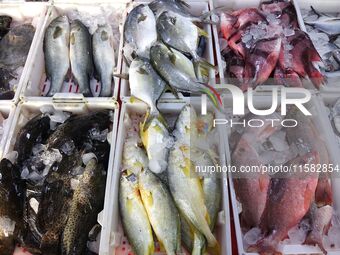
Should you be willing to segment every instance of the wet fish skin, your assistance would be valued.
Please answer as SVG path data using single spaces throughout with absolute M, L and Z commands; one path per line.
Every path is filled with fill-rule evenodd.
M 185 216 L 181 215 L 180 214 L 181 226 L 181 238 L 185 248 L 189 252 L 193 255 L 199 255 L 204 254 L 204 253 L 206 246 L 206 242 L 204 236 L 193 226 L 185 219 Z
M 314 199 L 314 195 L 318 179 L 317 175 L 313 174 L 308 174 L 305 176 L 301 177 L 294 175 L 283 178 L 271 178 L 268 194 L 268 198 L 266 204 L 265 209 L 261 218 L 260 228 L 265 235 L 255 246 L 250 249 L 251 251 L 266 252 L 276 252 L 278 243 L 285 237 L 286 237 L 289 230 L 301 221 L 308 211 Z M 302 156 L 299 156 L 285 164 L 288 166 L 293 165 L 298 166 L 306 164 L 317 164 L 319 161 L 318 154 L 313 151 Z
M 132 9 L 127 17 L 126 21 L 124 25 L 124 39 L 125 43 L 128 43 L 133 45 L 136 51 L 137 55 L 144 57 L 149 57 L 149 51 L 152 44 L 157 40 L 156 23 L 155 16 L 147 5 L 141 4 Z
M 132 137 L 130 138 L 126 138 L 124 145 L 123 153 L 123 157 L 122 161 L 124 169 L 127 169 L 136 175 L 143 169 L 147 168 L 148 166 L 148 159 L 145 150 L 141 147 L 143 146 L 139 146 L 139 141 L 136 137 Z
M 62 255 L 81 255 L 85 250 L 89 232 L 96 223 L 98 214 L 103 208 L 105 190 L 106 176 L 104 173 L 104 168 L 102 164 L 96 161 L 96 159 L 91 159 L 86 166 L 79 183 L 74 193 L 69 209 L 67 222 L 64 229 L 62 237 Z
M 76 146 L 81 146 L 86 138 L 90 129 L 96 127 L 102 130 L 109 128 L 110 122 L 111 124 L 109 111 L 96 111 L 98 112 L 93 112 L 89 114 L 79 115 L 74 115 L 69 118 L 62 124 L 57 127 L 52 134 L 48 137 L 47 142 L 49 148 L 54 148 L 59 149 L 66 141 L 72 140 Z
M 72 171 L 76 168 L 82 166 L 82 161 L 81 154 L 76 150 L 72 155 L 64 155 L 62 160 L 58 165 L 57 171 L 50 171 L 46 178 L 43 186 L 41 198 L 37 215 L 37 225 L 39 230 L 43 233 L 40 247 L 43 254 L 54 254 L 58 253 L 60 245 L 60 237 L 67 220 L 68 215 L 67 213 L 69 209 L 73 194 L 73 190 L 71 185 Z
M 149 5 L 150 9 L 155 13 L 156 19 L 165 11 L 171 10 L 169 11 L 175 12 L 185 17 L 195 17 L 187 10 L 188 6 L 187 3 L 183 1 L 179 0 L 153 0 Z
M 166 11 L 161 14 L 157 20 L 157 31 L 161 38 L 164 43 L 182 52 L 190 54 L 194 59 L 200 59 L 196 51 L 198 46 L 199 34 L 198 27 L 189 19 L 177 14 L 173 12 Z
M 36 143 L 45 141 L 49 135 L 50 127 L 50 118 L 42 114 L 39 114 L 27 122 L 24 127 L 22 127 L 17 136 L 17 138 L 14 146 L 14 150 L 18 152 L 18 156 L 17 161 L 18 165 L 20 165 L 30 156 L 33 147 Z
M 149 60 L 145 58 L 137 58 L 132 61 L 129 70 L 129 82 L 131 91 L 131 95 L 147 103 L 150 109 L 149 114 L 149 118 L 153 118 L 159 116 L 159 112 L 157 108 L 156 104 L 158 100 L 162 94 L 165 88 L 166 84 L 153 68 Z
M 62 86 L 69 68 L 70 66 L 69 47 L 69 43 L 70 25 L 67 16 L 59 16 L 52 21 L 47 28 L 45 33 L 43 46 L 44 50 L 45 66 L 47 76 L 51 83 L 47 96 L 52 96 L 56 93 L 61 92 Z
M 12 18 L 9 16 L 5 15 L 1 15 L 0 18 L 0 41 L 3 37 L 3 36 L 7 34 L 10 28 L 10 25 L 12 21 Z
M 168 188 L 149 170 L 146 169 L 139 174 L 139 186 L 141 197 L 150 221 L 152 227 L 156 235 L 158 240 L 164 248 L 167 254 L 174 255 L 178 253 L 181 247 L 180 226 L 180 219 L 179 214 Z
M 318 208 L 314 205 L 312 205 L 311 211 L 311 226 L 312 230 L 311 231 L 308 235 L 305 242 L 307 244 L 315 245 L 316 244 L 322 249 L 325 254 L 327 254 L 327 252 L 324 247 L 323 244 L 323 236 L 328 233 L 327 232 L 328 227 L 329 228 L 333 214 L 333 209 L 330 205 L 326 205 L 322 207 Z
M 318 19 L 314 21 L 312 21 L 304 20 L 305 24 L 311 25 L 321 31 L 328 34 L 329 35 L 339 35 L 340 33 L 340 18 L 338 17 L 330 17 L 318 12 L 312 7 L 311 6 L 312 11 L 318 16 Z
M 0 208 L 0 215 L 2 227 L 1 226 L 0 240 L 0 244 L 1 254 L 8 255 L 12 255 L 14 251 L 16 243 L 21 239 L 23 228 L 23 216 L 24 190 L 24 183 L 21 181 L 20 176 L 19 169 L 8 160 L 3 158 L 0 163 L 0 172 L 1 176 L 0 185 L 0 197 L 2 202 Z
M 86 26 L 78 20 L 73 20 L 70 26 L 70 61 L 71 65 L 72 73 L 79 87 L 79 93 L 83 93 L 85 97 L 86 96 L 91 96 L 92 94 L 90 88 L 90 79 L 93 74 L 93 61 L 92 57 L 91 36 Z
M 172 51 L 163 44 L 157 43 L 151 47 L 150 52 L 150 61 L 153 67 L 158 73 L 171 87 L 183 92 L 188 92 L 193 93 L 198 92 L 207 94 L 212 101 L 215 106 L 219 108 L 222 103 L 219 95 L 211 86 L 199 82 L 195 79 L 183 71 L 179 69 L 176 63 L 178 61 L 182 61 Z M 179 64 L 182 66 L 184 64 Z
M 101 83 L 101 89 L 100 96 L 104 97 L 108 97 L 112 95 L 112 77 L 115 65 L 115 58 L 113 44 L 113 34 L 112 29 L 107 23 L 106 25 L 100 26 L 98 28 L 93 35 L 92 39 L 94 64 L 97 72 L 99 74 Z
M 119 190 L 119 202 L 120 214 L 122 221 L 125 235 L 126 234 L 130 244 L 131 244 L 134 252 L 138 255 L 150 255 L 154 253 L 154 243 L 152 230 L 150 225 L 148 216 L 142 201 L 138 186 L 137 175 L 128 175 L 124 171 L 120 179 Z M 137 214 L 140 217 L 136 217 Z
M 208 212 L 204 202 L 204 196 L 202 186 L 199 179 L 195 174 L 192 164 L 188 156 L 190 150 L 188 145 L 177 143 L 170 152 L 168 163 L 168 179 L 170 191 L 179 210 L 190 222 L 193 225 L 204 235 L 207 240 L 208 246 L 214 250 L 219 250 L 217 241 L 210 229 L 209 225 L 210 221 Z
M 28 24 L 23 24 L 12 28 L 2 39 L 0 42 L 0 68 L 5 68 L 8 70 L 12 71 L 25 64 L 26 60 L 34 35 L 35 29 L 32 25 Z
M 190 143 L 190 139 L 198 136 L 198 130 L 196 125 L 192 125 L 192 123 L 196 123 L 197 121 L 197 115 L 195 110 L 189 103 L 182 108 L 180 113 L 176 121 L 175 126 L 175 130 L 174 134 L 176 138 L 176 140 L 188 144 Z
M 140 127 L 140 136 L 148 156 L 149 162 L 148 166 L 151 171 L 160 177 L 161 177 L 162 173 L 167 169 L 167 162 L 169 151 L 169 144 L 171 140 L 170 134 L 166 126 L 157 118 L 153 118 L 150 123 L 148 127 L 145 129 L 146 122 L 142 123 Z M 147 116 L 145 120 L 148 120 Z M 160 178 L 163 180 L 165 178 Z

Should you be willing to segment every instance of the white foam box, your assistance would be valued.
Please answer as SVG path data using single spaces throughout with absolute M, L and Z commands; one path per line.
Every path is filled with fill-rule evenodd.
M 214 9 L 220 9 L 225 12 L 230 12 L 241 9 L 246 8 L 258 8 L 262 0 L 244 0 L 240 1 L 236 0 L 227 1 L 219 0 L 213 0 Z M 225 75 L 225 69 L 223 65 L 224 61 L 222 59 L 220 46 L 219 42 L 220 30 L 220 26 L 213 26 L 214 47 L 215 51 L 216 59 L 218 64 L 218 68 L 217 83 L 216 88 L 218 88 L 218 84 L 228 83 L 228 79 Z M 305 31 L 305 26 L 302 17 L 299 4 L 304 0 L 299 1 L 297 0 L 290 0 L 292 1 L 296 11 L 298 23 L 301 30 Z M 272 92 L 272 87 L 282 87 L 275 85 L 258 85 L 255 90 L 256 94 L 260 95 L 264 95 L 268 92 Z M 312 83 L 308 78 L 302 80 L 304 87 L 314 91 L 316 90 Z
M 330 159 L 330 163 L 337 164 L 339 165 L 339 158 L 340 152 L 333 135 L 329 121 L 323 107 L 320 97 L 313 94 L 311 99 L 308 103 L 304 104 L 311 113 L 312 114 L 311 119 L 315 127 L 326 146 Z M 233 179 L 230 173 L 228 177 L 229 183 L 231 200 L 238 249 L 239 254 L 246 255 L 258 255 L 258 253 L 248 253 L 244 247 L 243 234 L 241 229 L 238 203 L 235 192 L 233 183 Z M 281 251 L 283 255 L 314 254 L 323 254 L 318 246 L 304 245 L 286 245 L 283 246 Z M 253 97 L 254 107 L 257 109 L 268 109 L 272 104 L 272 97 L 267 95 L 258 95 Z M 339 186 L 333 184 L 337 184 L 340 181 L 332 179 L 333 207 L 339 212 L 340 207 Z M 230 127 L 228 125 L 228 135 L 224 136 L 224 141 L 226 144 L 226 155 L 227 163 L 231 165 L 231 149 L 229 145 L 229 141 L 231 133 Z M 226 109 L 232 110 L 232 102 L 230 95 L 226 95 L 223 100 Z M 328 250 L 328 254 L 335 255 L 340 254 L 340 249 L 335 250 Z M 280 106 L 280 99 L 279 101 L 279 108 Z
M 119 205 L 118 200 L 120 175 L 122 167 L 122 156 L 127 130 L 126 122 L 124 122 L 124 117 L 133 113 L 141 114 L 145 114 L 147 110 L 147 105 L 141 102 L 131 103 L 128 101 L 123 101 L 119 123 L 119 127 L 117 135 L 117 141 L 116 145 L 112 179 L 110 185 L 112 187 L 111 192 L 111 198 L 110 203 L 105 203 L 104 214 L 104 221 L 107 224 L 103 226 L 100 250 L 100 255 L 126 255 L 131 254 L 130 248 L 127 244 L 127 240 L 123 231 L 119 214 Z M 223 195 L 221 205 L 221 210 L 218 216 L 218 221 L 216 227 L 217 238 L 221 246 L 221 254 L 231 254 L 231 243 L 230 222 L 228 185 L 225 173 L 223 173 L 223 178 L 220 179 L 223 184 Z M 189 102 L 195 107 L 197 113 L 200 113 L 200 101 L 187 99 L 182 101 L 177 101 L 177 103 L 159 103 L 158 107 L 165 116 L 172 116 L 177 117 L 185 104 Z M 225 163 L 225 152 L 224 143 L 219 143 L 219 164 L 223 166 Z M 221 141 L 222 137 L 227 132 L 224 130 L 218 130 Z M 162 253 L 156 252 L 155 254 L 164 254 Z M 212 109 L 209 107 L 208 111 Z
M 21 76 L 19 77 L 16 85 L 14 85 L 15 93 L 15 97 L 11 100 L 6 100 L 9 104 L 11 101 L 15 103 L 19 102 L 19 97 L 24 85 L 24 77 L 30 67 L 29 60 L 34 53 L 34 46 L 38 39 L 41 28 L 43 24 L 44 19 L 48 9 L 48 3 L 44 2 L 39 3 L 37 2 L 23 2 L 8 1 L 0 3 L 0 15 L 7 15 L 13 18 L 12 23 L 15 23 L 17 25 L 21 24 L 30 23 L 35 27 L 35 32 L 27 58 Z
M 115 43 L 115 59 L 116 67 L 114 72 L 119 71 L 121 63 L 119 54 L 120 42 L 120 31 L 122 24 L 122 14 L 125 8 L 125 4 L 124 1 L 111 2 L 103 0 L 101 1 L 87 1 L 83 2 L 74 0 L 75 1 L 54 1 L 48 10 L 35 45 L 33 54 L 29 60 L 29 67 L 23 81 L 23 88 L 20 94 L 20 98 L 29 98 L 29 100 L 39 100 L 39 98 L 46 94 L 49 86 L 46 82 L 46 76 L 43 45 L 45 32 L 48 26 L 54 18 L 61 15 L 65 15 L 69 17 L 74 17 L 77 12 L 83 17 L 87 16 L 83 20 L 89 22 L 87 18 L 101 19 L 100 24 L 105 23 L 107 16 L 113 28 Z M 73 84 L 66 84 L 65 81 L 61 93 L 56 93 L 53 97 L 60 98 L 67 100 L 81 97 L 83 94 L 76 93 L 77 87 Z M 112 97 L 107 97 L 116 100 L 118 95 L 119 79 L 113 77 L 113 92 Z M 98 96 L 99 92 L 99 86 L 95 79 L 91 79 L 91 88 L 95 95 Z M 96 102 L 101 100 L 101 97 L 86 97 L 86 102 Z M 113 17 L 117 17 L 117 21 L 113 22 Z
M 336 14 L 340 13 L 340 5 L 338 1 L 330 0 L 321 1 L 311 0 L 298 0 L 300 9 L 304 11 L 308 11 L 311 10 L 311 6 L 312 6 L 319 12 L 327 13 L 332 14 Z M 326 85 L 321 87 L 321 91 L 328 92 L 332 92 L 339 93 L 340 96 L 340 71 L 335 71 L 337 72 L 325 72 L 325 74 L 327 81 Z M 304 23 L 304 21 L 302 18 L 302 22 Z M 304 31 L 308 31 L 306 29 L 306 27 Z M 319 50 L 318 48 L 315 49 Z M 304 26 L 305 28 L 305 23 Z
M 0 141 L 0 159 L 2 158 L 5 147 L 6 141 L 7 143 L 8 134 L 10 131 L 11 126 L 13 119 L 14 114 L 15 112 L 16 106 L 15 104 L 11 102 L 5 103 L 0 101 L 0 112 L 1 114 L 4 118 L 5 119 L 2 124 L 2 131 L 1 129 L 2 135 Z
M 4 157 L 13 151 L 14 146 L 18 133 L 25 124 L 32 118 L 41 113 L 40 109 L 44 106 L 52 106 L 56 110 L 60 110 L 70 112 L 73 114 L 84 114 L 101 110 L 113 110 L 113 120 L 111 133 L 111 137 L 107 138 L 110 144 L 110 150 L 107 175 L 104 204 L 111 204 L 113 199 L 111 189 L 111 183 L 113 171 L 114 154 L 114 150 L 116 142 L 118 124 L 119 108 L 119 104 L 112 104 L 111 100 L 107 99 L 102 99 L 102 104 L 94 103 L 75 102 L 69 103 L 65 102 L 61 103 L 52 102 L 51 98 L 42 98 L 38 101 L 23 101 L 19 103 L 13 115 L 10 130 L 8 134 L 3 154 Z M 103 219 L 104 212 L 101 212 L 98 216 L 98 221 L 104 229 L 107 224 Z
M 187 0 L 186 3 L 190 6 L 188 10 L 194 15 L 198 16 L 203 14 L 205 12 L 212 10 L 212 0 Z M 205 51 L 203 57 L 210 63 L 217 66 L 217 62 L 214 56 L 212 32 L 215 25 L 204 24 L 203 28 L 208 34 L 210 38 L 207 38 Z M 130 97 L 131 95 L 129 84 L 127 80 L 121 78 L 120 87 L 120 98 L 122 99 L 126 97 Z M 121 58 L 122 65 L 121 74 L 128 74 L 129 68 L 124 58 L 123 52 L 124 42 L 124 36 L 122 32 L 121 34 L 122 48 L 120 48 L 121 52 L 118 54 Z M 130 3 L 127 7 L 126 11 L 124 15 L 124 24 L 126 19 L 129 12 L 135 6 L 142 4 L 146 4 L 151 2 L 151 0 L 137 0 Z M 209 73 L 209 77 L 208 81 L 213 85 L 215 82 L 215 71 L 210 69 Z M 170 93 L 164 93 L 161 98 L 161 100 L 173 99 L 175 97 Z M 178 97 L 182 98 L 184 97 L 181 92 Z

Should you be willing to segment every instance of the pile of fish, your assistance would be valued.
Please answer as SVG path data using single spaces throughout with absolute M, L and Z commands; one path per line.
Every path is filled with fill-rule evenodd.
M 121 221 L 126 235 L 134 253 L 139 254 L 154 254 L 156 238 L 165 254 L 178 254 L 182 251 L 181 242 L 187 251 L 193 254 L 204 254 L 208 251 L 212 254 L 220 254 L 219 245 L 213 233 L 220 207 L 222 192 L 221 180 L 214 174 L 203 176 L 195 171 L 195 166 L 215 166 L 215 154 L 193 142 L 200 137 L 208 135 L 212 128 L 206 119 L 197 117 L 195 111 L 190 105 L 185 105 L 177 119 L 172 135 L 164 123 L 155 117 L 147 128 L 144 122 L 140 122 L 141 117 L 131 115 L 131 120 L 128 115 L 125 120 L 130 125 L 124 146 L 122 172 L 120 180 L 119 193 L 119 202 Z
M 340 69 L 340 19 L 339 15 L 332 15 L 320 13 L 316 11 L 312 6 L 311 11 L 307 12 L 304 16 L 304 21 L 306 25 L 307 31 L 316 48 L 321 56 L 324 64 L 322 67 L 326 72 L 330 72 L 339 71 Z
M 90 83 L 91 78 L 95 75 L 100 84 L 100 91 L 99 96 L 104 97 L 108 97 L 112 95 L 112 81 L 115 64 L 115 58 L 113 44 L 113 33 L 110 24 L 100 25 L 93 35 L 90 34 L 87 27 L 79 20 L 74 20 L 70 23 L 67 16 L 59 16 L 50 23 L 46 30 L 44 40 L 44 48 L 45 66 L 47 77 L 50 83 L 47 96 L 53 96 L 55 93 L 62 92 L 63 84 L 67 78 L 69 83 L 73 79 L 77 86 L 77 92 L 84 94 L 84 96 L 91 96 L 95 93 L 91 90 Z M 72 75 L 68 73 L 70 68 Z
M 28 24 L 24 24 L 11 27 L 12 19 L 10 16 L 0 16 L 0 99 L 12 99 L 14 96 L 14 92 L 13 88 L 15 84 L 10 84 L 14 82 L 18 82 L 19 77 L 25 64 L 28 53 L 35 33 L 35 29 L 32 25 Z
M 205 47 L 205 39 L 209 35 L 200 27 L 196 25 L 200 23 L 213 23 L 208 19 L 211 13 L 206 13 L 199 17 L 193 16 L 188 10 L 188 6 L 185 2 L 177 0 L 172 1 L 162 0 L 155 0 L 148 4 L 141 4 L 133 8 L 128 15 L 124 27 L 124 54 L 126 59 L 130 62 L 129 77 L 129 82 L 132 96 L 146 102 L 151 108 L 151 116 L 156 116 L 158 111 L 155 105 L 156 102 L 165 90 L 170 89 L 176 96 L 178 91 L 190 93 L 204 93 L 208 95 L 216 107 L 222 103 L 219 94 L 208 84 L 203 82 L 203 78 L 208 76 L 209 71 L 213 66 L 201 57 Z
M 22 127 L 17 136 L 14 149 L 17 153 L 17 157 L 10 157 L 13 162 L 4 158 L 0 163 L 1 180 L 0 187 L 0 194 L 2 201 L 0 209 L 1 228 L 0 243 L 1 254 L 12 255 L 16 244 L 24 247 L 33 254 L 73 254 L 88 254 L 88 241 L 96 240 L 98 232 L 94 231 L 94 237 L 89 234 L 92 228 L 96 227 L 98 213 L 103 209 L 105 187 L 106 183 L 106 172 L 110 148 L 107 138 L 111 123 L 111 112 L 103 111 L 82 115 L 73 115 L 50 108 L 44 108 L 43 113 L 38 115 L 31 119 Z
M 247 127 L 236 130 L 231 134 L 232 156 L 232 162 L 236 167 L 249 166 L 263 166 L 267 165 L 291 167 L 291 172 L 285 171 L 269 174 L 268 172 L 240 173 L 233 178 L 236 196 L 242 207 L 241 216 L 241 226 L 245 234 L 244 239 L 249 252 L 270 253 L 279 252 L 279 244 L 289 235 L 293 244 L 316 244 L 324 251 L 332 245 L 325 245 L 324 238 L 327 234 L 333 216 L 332 199 L 332 194 L 328 172 L 324 171 L 319 175 L 316 171 L 312 171 L 312 164 L 329 164 L 328 151 L 323 141 L 310 118 L 304 115 L 296 108 L 291 108 L 288 113 L 287 118 L 297 120 L 298 125 L 294 127 L 281 128 L 281 125 L 272 125 L 262 117 L 249 114 L 245 116 L 245 120 L 255 119 L 263 119 L 266 124 L 261 127 Z M 307 163 L 306 173 L 299 173 L 300 167 L 304 167 Z M 279 114 L 274 113 L 270 118 L 281 119 Z M 294 167 L 299 170 L 293 172 Z
M 222 51 L 226 64 L 227 77 L 232 79 L 231 81 L 240 86 L 245 92 L 249 87 L 254 88 L 265 83 L 296 87 L 302 87 L 302 83 L 301 78 L 309 77 L 317 89 L 324 83 L 324 77 L 320 72 L 316 65 L 322 61 L 312 42 L 307 34 L 299 29 L 296 15 L 295 8 L 291 1 L 279 0 L 273 0 L 269 2 L 262 2 L 259 8 L 248 8 L 242 9 L 229 13 L 222 13 L 220 18 Z

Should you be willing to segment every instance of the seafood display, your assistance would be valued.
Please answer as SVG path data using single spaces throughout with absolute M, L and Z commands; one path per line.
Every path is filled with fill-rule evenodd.
M 333 208 L 333 196 L 328 172 L 307 171 L 309 165 L 330 164 L 329 154 L 323 139 L 318 132 L 311 118 L 304 115 L 296 108 L 291 107 L 286 118 L 295 120 L 299 123 L 294 127 L 284 127 L 266 122 L 262 127 L 250 127 L 234 128 L 230 137 L 230 143 L 232 151 L 231 161 L 239 169 L 246 166 L 258 169 L 260 171 L 238 172 L 232 176 L 236 196 L 241 205 L 240 218 L 241 226 L 244 236 L 244 249 L 249 252 L 270 253 L 280 252 L 280 246 L 287 244 L 303 244 L 318 245 L 323 252 L 334 247 L 338 247 L 339 243 L 332 235 L 337 232 L 339 228 Z M 264 166 L 277 166 L 286 167 L 290 171 L 262 171 Z M 265 118 L 248 113 L 243 119 L 247 121 L 255 118 L 261 120 Z M 278 113 L 274 113 L 270 118 L 282 120 L 282 118 Z M 295 170 L 306 166 L 306 171 Z
M 340 70 L 340 36 L 338 36 L 340 32 L 340 19 L 338 14 L 328 14 L 320 13 L 311 6 L 311 10 L 305 10 L 304 19 L 307 31 L 315 47 L 318 51 L 323 61 L 323 65 L 319 66 L 327 73 L 335 72 Z
M 46 74 L 46 80 L 44 84 L 42 93 L 47 96 L 52 96 L 57 93 L 62 92 L 72 92 L 72 86 L 77 89 L 73 92 L 81 93 L 85 96 L 89 97 L 93 96 L 108 97 L 113 96 L 113 76 L 116 66 L 116 55 L 118 44 L 117 39 L 113 31 L 118 24 L 112 26 L 108 18 L 104 23 L 101 19 L 98 23 L 93 24 L 93 20 L 90 24 L 85 25 L 84 17 L 80 14 L 71 12 L 67 15 L 62 15 L 53 19 L 45 31 L 43 50 L 44 54 Z
M 158 243 L 166 254 L 176 254 L 182 251 L 182 245 L 193 254 L 203 254 L 207 251 L 212 254 L 220 254 L 219 244 L 214 233 L 218 213 L 221 207 L 222 189 L 221 181 L 216 173 L 205 174 L 194 170 L 198 166 L 214 166 L 216 162 L 213 143 L 203 145 L 202 137 L 211 136 L 216 132 L 212 127 L 201 130 L 201 126 L 210 126 L 208 121 L 212 118 L 198 117 L 192 105 L 185 105 L 177 116 L 165 115 L 165 119 L 159 120 L 155 117 L 147 128 L 143 125 L 148 117 L 134 113 L 125 116 L 125 121 L 128 125 L 122 156 L 121 174 L 119 184 L 119 201 L 120 215 L 124 231 L 132 250 L 136 254 L 152 254 L 157 251 Z
M 225 68 L 226 76 L 231 82 L 237 84 L 244 92 L 249 88 L 254 88 L 259 85 L 281 85 L 293 87 L 303 87 L 302 78 L 309 78 L 317 89 L 326 82 L 319 69 L 315 66 L 322 61 L 309 36 L 299 28 L 295 8 L 292 1 L 277 0 L 262 2 L 258 8 L 247 8 L 238 10 L 231 12 L 222 12 L 220 16 L 220 37 L 221 53 L 226 64 Z
M 221 100 L 219 95 L 208 82 L 209 71 L 214 69 L 214 65 L 202 57 L 203 51 L 209 34 L 203 29 L 202 24 L 210 24 L 215 23 L 209 18 L 214 12 L 208 12 L 200 16 L 195 16 L 189 13 L 189 5 L 182 1 L 173 1 L 155 0 L 148 4 L 141 4 L 136 6 L 129 12 L 124 25 L 124 46 L 123 51 L 126 62 L 130 67 L 128 72 L 131 96 L 141 100 L 148 104 L 150 108 L 151 116 L 157 116 L 155 104 L 164 91 L 169 89 L 178 98 L 177 91 L 186 93 L 207 94 L 217 108 L 221 106 Z M 138 83 L 141 81 L 148 81 L 148 84 L 142 85 Z
M 42 106 L 40 114 L 28 119 L 27 123 L 18 132 L 14 146 L 14 152 L 9 155 L 9 160 L 4 158 L 0 163 L 1 179 L 0 183 L 3 199 L 6 203 L 0 209 L 3 231 L 1 235 L 2 254 L 12 255 L 16 245 L 20 245 L 33 254 L 84 254 L 90 250 L 88 243 L 93 239 L 90 233 L 92 229 L 96 227 L 98 214 L 103 209 L 107 170 L 110 150 L 108 139 L 108 134 L 112 126 L 111 111 L 101 111 L 80 115 L 75 115 L 54 109 L 48 106 Z
M 3 14 L 0 18 L 0 99 L 13 99 L 15 91 L 15 86 L 18 82 L 24 67 L 26 60 L 35 32 L 35 27 L 29 23 L 20 24 L 19 25 L 17 21 L 13 21 L 12 17 Z

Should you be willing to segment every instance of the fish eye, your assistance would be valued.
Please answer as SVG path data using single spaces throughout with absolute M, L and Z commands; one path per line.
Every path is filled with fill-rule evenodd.
M 174 17 L 170 17 L 170 21 L 174 26 L 176 23 L 176 18 Z

